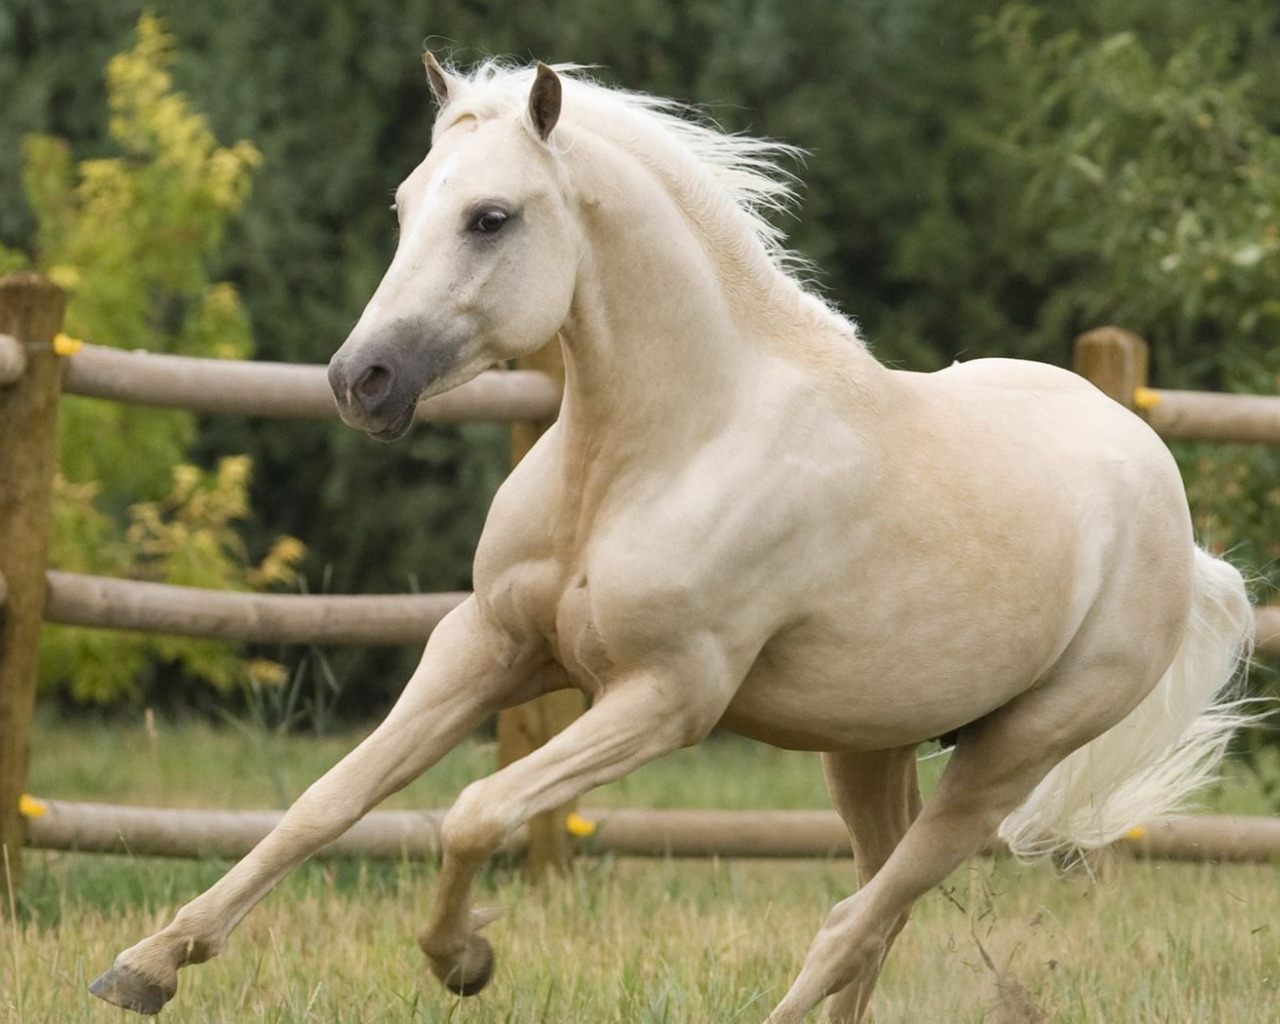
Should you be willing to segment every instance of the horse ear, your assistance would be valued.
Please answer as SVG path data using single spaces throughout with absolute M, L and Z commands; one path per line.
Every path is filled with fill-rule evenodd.
M 449 102 L 453 80 L 451 76 L 445 71 L 431 51 L 425 51 L 423 55 L 423 61 L 430 87 L 438 107 L 443 107 Z
M 546 141 L 556 124 L 561 110 L 562 88 L 559 77 L 552 68 L 539 61 L 537 68 L 537 72 L 529 98 L 529 115 L 531 123 L 542 141 Z

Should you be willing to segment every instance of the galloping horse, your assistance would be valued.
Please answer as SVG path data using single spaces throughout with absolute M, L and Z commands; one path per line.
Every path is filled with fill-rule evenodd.
M 429 154 L 396 191 L 400 244 L 386 275 L 328 371 L 344 421 L 386 441 L 407 431 L 417 402 L 559 337 L 567 373 L 561 416 L 496 495 L 475 559 L 475 593 L 438 626 L 395 708 L 370 737 L 305 793 L 257 848 L 161 931 L 124 952 L 91 990 L 114 1004 L 153 1014 L 177 991 L 177 968 L 216 956 L 237 923 L 292 868 L 438 760 L 496 710 L 569 686 L 590 696 L 591 709 L 537 751 L 465 789 L 445 818 L 437 898 L 419 940 L 434 973 L 454 992 L 472 995 L 489 980 L 494 959 L 469 890 L 479 867 L 522 822 L 722 727 L 783 747 L 821 752 L 830 792 L 852 835 L 861 888 L 832 909 L 770 1023 L 798 1022 L 825 997 L 828 1021 L 861 1020 L 883 959 L 915 900 L 997 834 L 1023 858 L 1100 845 L 1172 806 L 1210 773 L 1241 716 L 1223 694 L 1250 639 L 1251 611 L 1239 572 L 1195 547 L 1181 479 L 1167 450 L 1142 421 L 1068 371 L 1028 362 L 983 359 L 929 374 L 893 371 L 874 360 L 851 323 L 808 291 L 765 214 L 790 197 L 777 145 L 718 132 L 667 101 L 597 86 L 571 68 L 512 68 L 491 62 L 464 76 L 425 57 L 439 109 Z M 936 790 L 922 807 L 916 779 L 916 746 L 952 731 L 956 748 Z

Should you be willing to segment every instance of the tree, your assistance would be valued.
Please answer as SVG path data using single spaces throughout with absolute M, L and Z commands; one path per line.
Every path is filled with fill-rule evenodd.
M 67 143 L 49 136 L 29 136 L 23 146 L 23 184 L 38 224 L 33 243 L 35 265 L 69 291 L 66 331 L 100 345 L 207 356 L 243 356 L 252 347 L 247 320 L 234 287 L 209 280 L 209 261 L 223 239 L 227 222 L 243 205 L 259 155 L 248 142 L 219 147 L 203 118 L 172 87 L 173 40 L 153 17 L 141 18 L 135 48 L 110 60 L 107 70 L 112 135 L 121 155 L 76 162 Z M 143 410 L 119 404 L 67 397 L 60 416 L 60 473 L 56 481 L 50 559 L 58 568 L 234 590 L 290 581 L 302 548 L 290 538 L 281 538 L 257 566 L 249 560 L 234 525 L 247 517 L 248 458 L 224 458 L 211 473 L 181 462 L 194 433 L 194 416 L 180 412 Z M 245 662 L 225 643 L 50 628 L 42 642 L 42 680 L 48 686 L 65 686 L 76 700 L 109 701 L 134 691 L 151 659 L 178 665 L 189 675 L 225 687 L 255 675 L 278 679 L 282 669 L 265 661 Z M 28 258 L 14 250 L 0 249 L 0 263 L 21 267 Z

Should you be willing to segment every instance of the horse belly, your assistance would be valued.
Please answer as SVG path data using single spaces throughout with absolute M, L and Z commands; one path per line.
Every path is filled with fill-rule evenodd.
M 753 669 L 720 721 L 721 726 L 742 735 L 791 750 L 876 750 L 924 742 L 975 720 L 1016 696 L 1025 686 L 1025 680 L 1002 686 L 964 689 L 908 671 L 856 673 L 838 678 Z
M 987 607 L 976 617 L 971 603 L 942 600 L 911 611 L 882 595 L 876 606 L 828 614 L 771 640 L 744 679 L 720 724 L 733 731 L 786 748 L 820 750 L 874 750 L 926 741 L 983 717 L 1035 684 L 1062 655 L 1085 609 L 1067 593 L 1051 600 L 1042 588 L 1040 606 Z

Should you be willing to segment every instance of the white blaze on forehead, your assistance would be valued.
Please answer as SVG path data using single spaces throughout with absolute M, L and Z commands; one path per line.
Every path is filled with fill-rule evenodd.
M 458 154 L 452 154 L 433 171 L 420 195 L 405 195 L 403 188 L 396 201 L 412 209 L 412 221 L 406 225 L 402 223 L 401 235 L 394 257 L 379 287 L 366 306 L 365 315 L 372 317 L 394 315 L 402 300 L 412 302 L 411 276 L 417 268 L 420 237 L 434 207 L 439 203 L 442 192 L 449 181 L 458 162 Z
M 421 194 L 411 203 L 414 207 L 414 219 L 410 229 L 410 236 L 416 235 L 438 201 L 459 160 L 458 153 L 450 156 L 433 172 Z

